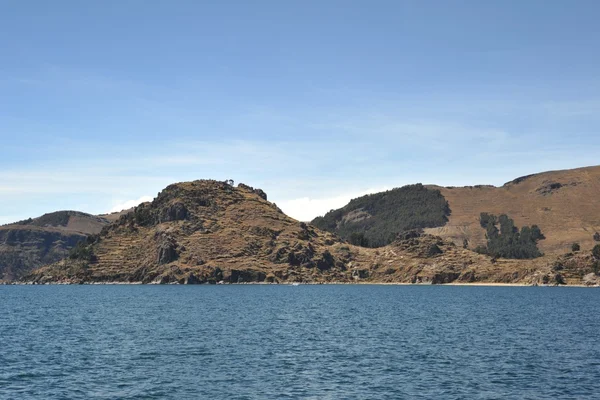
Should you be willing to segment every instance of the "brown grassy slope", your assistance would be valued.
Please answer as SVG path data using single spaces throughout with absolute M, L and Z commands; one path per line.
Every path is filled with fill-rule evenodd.
M 517 226 L 538 224 L 547 239 L 540 242 L 539 246 L 544 253 L 563 253 L 570 249 L 572 242 L 579 242 L 585 251 L 594 247 L 593 234 L 600 230 L 600 166 L 569 170 L 547 172 L 517 179 L 500 187 L 483 186 L 477 187 L 448 188 L 431 186 L 440 190 L 449 203 L 452 212 L 446 227 L 426 229 L 426 232 L 452 240 L 458 244 L 465 238 L 469 239 L 471 248 L 485 243 L 484 231 L 479 224 L 479 216 L 481 212 L 500 214 L 505 213 L 515 220 Z
M 225 281 L 230 283 L 249 282 L 394 282 L 419 283 L 482 282 L 523 283 L 581 283 L 582 275 L 589 272 L 587 264 L 570 262 L 574 265 L 555 269 L 555 259 L 549 256 L 537 260 L 492 262 L 489 258 L 458 247 L 438 237 L 414 233 L 402 235 L 391 245 L 377 249 L 355 247 L 343 242 L 332 233 L 324 232 L 286 216 L 273 204 L 267 201 L 263 192 L 244 185 L 236 187 L 217 181 L 196 181 L 169 185 L 152 203 L 142 205 L 104 230 L 97 241 L 88 247 L 95 255 L 94 259 L 67 259 L 40 269 L 24 279 L 34 283 L 57 282 L 83 283 L 94 282 L 192 283 Z

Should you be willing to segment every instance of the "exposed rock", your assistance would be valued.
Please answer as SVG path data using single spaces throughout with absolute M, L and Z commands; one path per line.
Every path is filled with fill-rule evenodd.
M 264 282 L 266 278 L 266 274 L 262 271 L 248 270 L 237 270 L 233 269 L 235 270 L 231 270 L 229 280 L 230 283 L 239 283 L 260 282 Z
M 189 273 L 189 275 L 188 276 L 184 278 L 184 284 L 200 284 L 204 282 L 201 280 L 195 275 L 193 273 Z
M 459 278 L 460 274 L 456 272 L 443 272 L 435 274 L 432 278 L 431 281 L 432 284 L 444 284 L 451 283 L 455 281 Z
M 167 264 L 177 260 L 179 255 L 177 249 L 178 245 L 173 238 L 166 236 L 162 236 L 159 241 L 157 249 L 158 253 L 157 260 L 158 264 Z
M 255 189 L 254 192 L 255 193 L 260 197 L 265 200 L 267 200 L 267 194 L 261 189 Z
M 179 202 L 174 204 L 169 205 L 162 209 L 159 218 L 159 222 L 179 221 L 187 219 L 188 215 L 188 211 L 185 205 Z
M 366 269 L 353 269 L 352 274 L 353 279 L 357 280 L 360 279 L 367 279 L 369 276 L 369 271 Z
M 433 257 L 437 255 L 442 254 L 443 252 L 437 244 L 431 244 L 428 249 L 427 252 L 427 257 Z
M 600 277 L 597 275 L 593 273 L 589 273 L 584 276 L 582 281 L 584 285 L 589 286 L 600 286 Z
M 322 254 L 321 258 L 316 261 L 316 265 L 319 270 L 328 270 L 335 267 L 336 263 L 334 258 L 331 253 L 327 250 Z

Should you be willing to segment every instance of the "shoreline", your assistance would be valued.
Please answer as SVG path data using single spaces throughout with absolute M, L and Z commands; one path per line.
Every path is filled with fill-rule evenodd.
M 265 285 L 288 286 L 299 286 L 308 285 L 312 286 L 325 285 L 362 285 L 385 286 L 452 286 L 475 287 L 562 287 L 585 288 L 600 288 L 600 285 L 569 284 L 561 285 L 536 284 L 518 283 L 488 282 L 455 282 L 438 284 L 424 283 L 394 282 L 286 282 L 280 283 L 258 282 L 220 283 L 212 284 L 208 283 L 194 284 L 181 284 L 177 282 L 164 284 L 154 283 L 130 282 L 115 281 L 113 282 L 86 282 L 82 283 L 62 282 L 49 282 L 45 283 L 23 282 L 0 282 L 0 286 L 49 286 L 54 285 L 69 286 L 73 285 L 78 286 L 85 285 L 89 286 L 96 285 L 128 285 L 151 286 L 166 286 L 170 285 L 193 286 L 201 286 L 206 285 L 211 286 L 234 285 Z

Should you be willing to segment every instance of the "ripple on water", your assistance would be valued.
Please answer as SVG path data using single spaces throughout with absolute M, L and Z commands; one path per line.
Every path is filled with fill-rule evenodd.
M 600 328 L 600 314 L 596 311 L 597 290 L 569 288 L 359 286 L 304 286 L 299 287 L 279 286 L 46 286 L 42 287 L 0 286 L 0 335 L 4 345 L 0 357 L 0 398 L 139 399 L 233 399 L 446 398 L 451 399 L 526 398 L 537 399 L 570 398 L 595 398 L 600 374 L 600 343 L 596 338 Z

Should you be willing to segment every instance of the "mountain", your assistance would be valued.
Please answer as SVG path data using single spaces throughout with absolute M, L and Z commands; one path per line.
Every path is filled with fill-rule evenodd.
M 0 281 L 17 279 L 30 271 L 43 265 L 55 262 L 65 257 L 71 248 L 91 234 L 97 234 L 110 222 L 105 218 L 74 211 L 59 211 L 57 212 L 49 213 L 37 218 L 21 221 L 11 224 L 0 226 Z
M 530 260 L 499 260 L 455 245 L 451 240 L 413 230 L 398 234 L 392 243 L 383 247 L 369 248 L 349 244 L 337 235 L 288 217 L 274 204 L 268 201 L 264 191 L 242 184 L 234 187 L 232 182 L 200 180 L 167 186 L 151 203 L 142 204 L 103 229 L 99 235 L 90 236 L 86 242 L 75 247 L 67 258 L 34 271 L 21 280 L 30 283 L 180 283 L 307 282 L 316 283 L 339 282 L 400 282 L 413 283 L 492 282 L 538 284 L 596 284 L 600 282 L 592 272 L 594 261 L 590 251 L 558 256 L 546 256 Z

